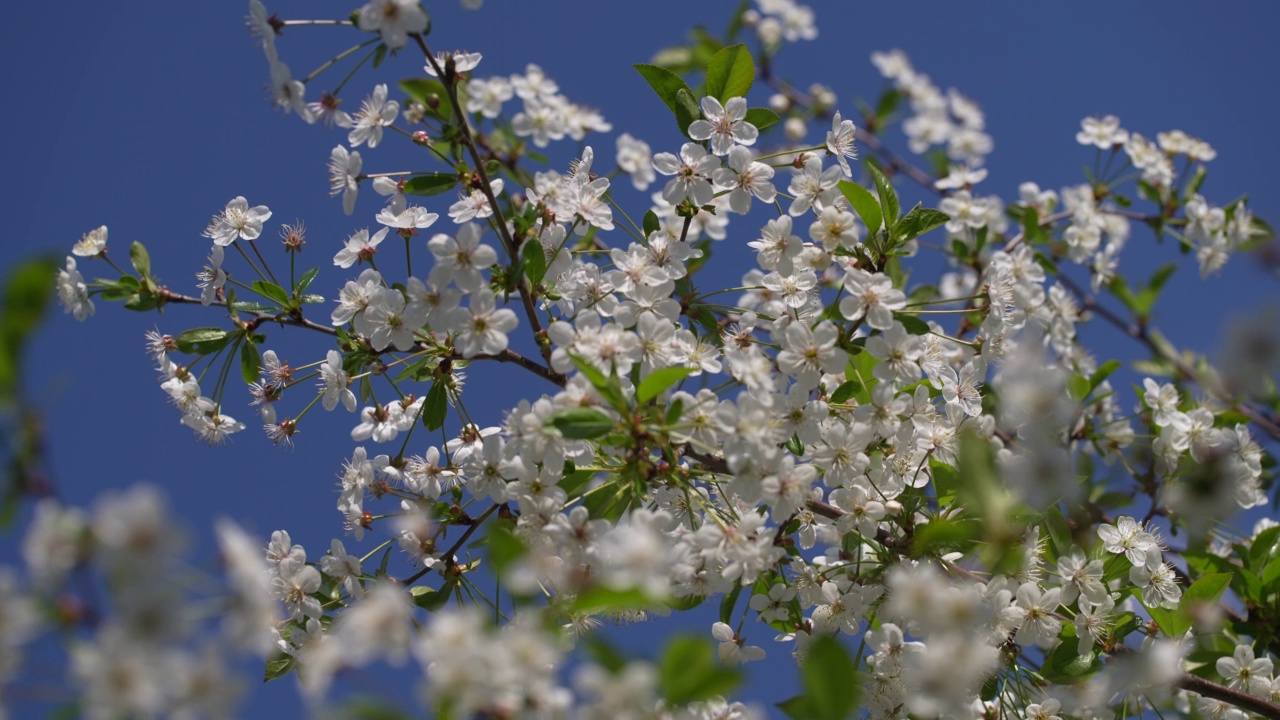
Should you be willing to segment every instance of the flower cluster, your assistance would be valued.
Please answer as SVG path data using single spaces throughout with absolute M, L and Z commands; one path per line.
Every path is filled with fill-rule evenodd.
M 878 133 L 889 118 L 866 113 L 855 128 L 824 87 L 805 93 L 773 78 L 774 110 L 750 107 L 746 46 L 725 48 L 707 63 L 701 99 L 673 73 L 646 75 L 689 141 L 664 150 L 628 133 L 616 138 L 615 169 L 602 169 L 586 134 L 612 131 L 600 114 L 569 102 L 536 64 L 517 75 L 478 77 L 479 52 L 430 52 L 426 16 L 416 2 L 384 0 L 360 7 L 353 24 L 377 35 L 382 54 L 419 46 L 426 76 L 402 83 L 403 101 L 378 82 L 352 115 L 332 95 L 307 106 L 274 47 L 280 22 L 253 0 L 250 19 L 270 62 L 279 104 L 348 131 L 329 155 L 330 192 L 354 215 L 364 182 L 386 200 L 374 220 L 336 245 L 332 266 L 349 272 L 329 299 L 314 292 L 297 225 L 283 229 L 290 272 L 273 272 L 260 241 L 273 211 L 235 197 L 208 227 L 212 245 L 196 298 L 156 285 L 141 244 L 130 250 L 135 275 L 87 284 L 69 257 L 57 291 L 79 320 L 93 313 L 92 293 L 142 311 L 180 302 L 219 308 L 231 325 L 147 336 L 162 388 L 198 437 L 215 445 L 245 426 L 224 413 L 236 362 L 271 440 L 290 443 L 315 405 L 355 413 L 337 487 L 335 526 L 351 536 L 312 558 L 281 529 L 267 545 L 265 572 L 230 524 L 218 530 L 236 599 L 225 623 L 238 648 L 267 653 L 269 678 L 295 670 L 317 708 L 342 669 L 417 661 L 426 704 L 461 716 L 756 718 L 758 710 L 714 696 L 733 667 L 766 658 L 766 635 L 830 684 L 858 682 L 839 668 L 864 669 L 862 705 L 870 717 L 1093 717 L 1249 701 L 1275 703 L 1280 692 L 1260 627 L 1280 627 L 1275 610 L 1232 620 L 1223 593 L 1273 609 L 1277 528 L 1202 549 L 1236 510 L 1265 503 L 1272 468 L 1249 423 L 1276 438 L 1274 380 L 1224 383 L 1149 327 L 1163 278 L 1135 292 L 1116 275 L 1133 223 L 1171 230 L 1208 273 L 1266 233 L 1241 200 L 1219 209 L 1182 183 L 1214 156 L 1208 144 L 1175 131 L 1150 142 L 1110 117 L 1085 119 L 1076 141 L 1135 166 L 1137 201 L 1116 174 L 1054 191 L 1024 182 L 1015 201 L 975 193 L 994 145 L 975 101 L 936 87 L 897 50 L 871 58 L 912 110 L 902 126 L 914 154 L 940 147 L 950 165 L 931 174 L 886 149 Z M 603 618 L 645 620 L 722 597 L 704 645 L 672 654 L 676 665 L 705 650 L 696 689 L 683 691 L 670 669 L 604 652 L 565 678 L 562 671 Z M 129 534 L 115 504 L 92 522 L 69 510 L 41 509 L 33 535 L 32 576 L 51 583 L 84 559 L 72 537 L 90 533 L 107 573 L 122 572 L 168 540 L 152 518 L 136 519 L 147 538 Z M 156 712 L 188 700 L 171 667 L 137 684 L 138 697 L 107 697 L 106 651 L 132 656 L 134 639 L 105 633 L 75 663 L 87 695 L 125 712 Z M 1118 361 L 1100 362 L 1082 340 L 1081 326 L 1101 316 L 1149 350 L 1135 412 L 1124 409 Z M 770 61 L 781 44 L 817 36 L 812 10 L 789 0 L 762 0 L 743 15 Z M 500 418 L 483 416 L 464 370 L 484 362 L 524 375 Z M 324 358 L 292 365 L 264 345 L 288 328 L 324 335 Z M 529 168 L 529 150 L 567 139 L 581 142 L 567 172 Z M 709 274 L 708 257 L 737 242 L 754 251 L 754 265 L 734 276 Z M 666 178 L 637 212 L 625 211 L 611 178 L 624 173 L 639 192 Z M 106 257 L 106 227 L 88 233 L 72 250 L 78 258 Z M 929 200 L 905 211 L 890 176 L 912 179 Z M 1280 342 L 1261 339 L 1250 367 L 1277 368 Z M 831 120 L 822 145 L 802 146 L 806 119 Z M 22 619 L 0 641 L 15 645 L 31 632 Z M 371 536 L 382 542 L 363 556 L 347 548 Z M 496 575 L 504 597 L 476 599 Z M 1105 287 L 1125 308 L 1111 311 L 1097 296 Z M 875 159 L 855 167 L 861 136 Z M 446 213 L 452 226 L 420 236 Z M 231 245 L 246 263 L 227 268 Z M 930 282 L 911 274 L 942 268 Z

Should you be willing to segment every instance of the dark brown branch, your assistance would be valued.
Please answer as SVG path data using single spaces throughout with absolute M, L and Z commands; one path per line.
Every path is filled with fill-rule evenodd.
M 257 325 L 270 322 L 301 327 L 331 335 L 336 335 L 336 330 L 332 327 L 324 325 L 308 320 L 299 313 L 291 314 L 286 312 L 278 315 L 267 313 L 243 313 L 252 317 L 251 322 Z M 174 292 L 162 287 L 159 291 L 159 296 L 164 303 L 191 304 L 204 304 L 201 299 Z M 226 300 L 216 300 L 208 304 L 212 306 L 227 307 Z
M 430 51 L 421 35 L 411 35 L 432 68 L 441 80 L 450 101 L 463 143 L 467 148 L 475 167 L 476 174 L 480 181 L 480 189 L 490 203 L 497 232 L 514 267 L 519 267 L 519 246 L 511 235 L 492 189 L 490 179 L 480 156 L 474 136 L 457 94 L 457 74 L 448 75 Z M 545 362 L 551 364 L 551 351 L 549 346 L 541 342 L 545 335 L 533 299 L 532 292 L 526 279 L 522 275 L 518 280 L 517 290 Z
M 472 520 L 467 528 L 458 539 L 442 556 L 443 562 L 450 563 L 457 552 L 469 539 L 490 515 L 502 505 L 495 502 L 478 517 Z M 407 587 L 431 572 L 433 567 L 425 567 L 399 583 L 403 586 Z
M 1223 686 L 1195 675 L 1183 673 L 1176 682 L 1177 687 L 1220 701 L 1272 720 L 1280 720 L 1280 706 L 1244 692 Z

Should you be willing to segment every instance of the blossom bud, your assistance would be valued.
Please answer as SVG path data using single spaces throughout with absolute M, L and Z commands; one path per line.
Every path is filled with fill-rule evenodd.
M 431 145 L 431 139 L 428 133 L 424 130 L 417 130 L 412 135 L 412 141 L 416 144 L 426 147 Z
M 429 93 L 425 98 L 426 105 L 433 110 L 438 110 L 441 103 L 441 99 L 437 93 Z
M 769 98 L 768 103 L 770 108 L 779 113 L 783 113 L 790 109 L 791 103 L 787 96 L 781 93 L 776 93 Z
M 891 516 L 896 516 L 902 512 L 903 508 L 902 504 L 896 500 L 888 500 L 884 505 L 886 515 Z
M 807 127 L 803 119 L 794 117 L 788 119 L 784 124 L 784 131 L 788 138 L 794 141 L 802 139 L 807 133 Z

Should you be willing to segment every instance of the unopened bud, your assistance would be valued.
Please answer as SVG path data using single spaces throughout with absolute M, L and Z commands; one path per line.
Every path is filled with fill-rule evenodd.
M 426 147 L 431 146 L 431 139 L 428 133 L 424 130 L 417 130 L 412 135 L 412 141 L 416 144 Z
M 902 504 L 896 500 L 888 500 L 884 505 L 886 514 L 890 516 L 897 516 L 902 512 L 903 508 Z
M 433 110 L 438 110 L 442 101 L 437 93 L 429 93 L 425 98 L 426 105 Z

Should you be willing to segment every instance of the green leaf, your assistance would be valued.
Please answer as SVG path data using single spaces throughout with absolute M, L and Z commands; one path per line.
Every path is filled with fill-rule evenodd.
M 745 97 L 750 89 L 754 80 L 755 72 L 754 62 L 745 45 L 739 44 L 724 48 L 713 56 L 706 70 L 706 95 L 713 97 L 723 103 L 734 97 Z
M 410 195 L 427 196 L 442 194 L 454 188 L 458 182 L 458 175 L 451 173 L 436 172 L 412 177 L 405 181 L 403 187 L 403 192 Z
M 1280 555 L 1280 527 L 1272 527 L 1264 530 L 1257 535 L 1250 546 L 1248 558 L 1248 567 L 1256 572 L 1262 572 L 1271 559 Z
M 447 91 L 439 80 L 428 78 L 414 78 L 400 81 L 399 86 L 404 92 L 416 101 L 427 107 L 429 112 L 435 113 L 440 118 L 450 118 L 453 112 Z M 431 103 L 427 101 L 429 96 L 434 96 L 438 101 L 438 110 L 431 110 Z
M 270 656 L 266 664 L 263 681 L 264 683 L 274 680 L 287 674 L 295 668 L 297 663 L 296 658 L 283 652 L 279 652 Z
M 754 126 L 761 131 L 781 121 L 780 116 L 774 111 L 769 108 L 748 108 L 744 121 Z
M 1179 638 L 1192 628 L 1195 618 L 1201 614 L 1202 607 L 1215 605 L 1230 585 L 1234 573 L 1212 573 L 1201 576 L 1185 590 L 1171 619 L 1169 630 L 1170 637 Z
M 1073 544 L 1073 540 L 1070 528 L 1065 517 L 1058 507 L 1054 506 L 1047 510 L 1044 519 L 1048 534 L 1059 557 L 1069 553 Z
M 541 243 L 535 240 L 530 240 L 525 243 L 521 251 L 523 269 L 531 284 L 536 285 L 542 281 L 547 271 L 546 255 Z
M 643 217 L 642 222 L 643 231 L 646 238 L 650 237 L 653 233 L 658 232 L 661 228 L 660 220 L 653 210 L 648 210 Z
M 679 75 L 659 66 L 647 64 L 635 64 L 635 68 L 672 112 L 680 128 L 681 133 L 688 137 L 688 127 L 691 122 L 699 117 L 700 113 L 691 91 L 686 83 Z M 688 97 L 687 101 L 679 97 L 682 90 Z M 688 105 L 689 101 L 693 103 L 693 109 L 691 114 Z
M 6 403 L 16 395 L 22 350 L 27 338 L 39 323 L 52 297 L 59 269 L 57 260 L 51 256 L 29 260 L 18 265 L 9 272 L 4 291 L 3 304 L 0 308 L 0 404 Z
M 598 635 L 590 634 L 580 640 L 587 652 L 594 661 L 612 673 L 617 673 L 626 666 L 627 660 L 614 646 Z
M 447 417 L 449 407 L 448 403 L 447 388 L 444 382 L 434 382 L 427 394 L 423 408 L 423 424 L 429 430 L 433 431 L 442 427 Z
M 867 190 L 859 185 L 847 180 L 840 180 L 838 187 L 849 203 L 862 220 L 872 235 L 882 226 L 882 216 L 880 206 L 875 197 Z
M 149 254 L 144 245 L 138 241 L 134 241 L 130 247 L 130 257 L 132 265 L 141 277 L 146 277 L 150 276 L 151 270 L 151 264 Z
M 809 650 L 802 672 L 805 692 L 814 720 L 845 720 L 857 707 L 860 686 L 855 671 L 855 666 L 848 652 L 839 641 L 832 637 L 824 636 L 814 641 Z
M 444 583 L 439 590 L 423 586 L 414 586 L 410 591 L 414 604 L 418 607 L 433 612 L 441 608 L 447 602 L 457 585 L 456 581 L 451 580 Z
M 676 93 L 677 106 L 676 119 L 678 123 L 682 124 L 685 129 L 686 137 L 688 126 L 701 117 L 701 110 L 694 95 L 691 90 L 681 88 Z
M 866 166 L 871 174 L 876 186 L 880 204 L 883 214 L 885 227 L 891 231 L 896 227 L 900 206 L 896 193 L 888 179 L 874 163 L 867 162 Z
M 589 439 L 598 437 L 607 433 L 613 429 L 615 424 L 614 420 L 597 409 L 579 407 L 560 411 L 551 416 L 546 423 L 558 429 L 563 437 L 570 439 Z
M 1262 218 L 1254 215 L 1251 219 L 1249 237 L 1240 243 L 1239 249 L 1243 251 L 1247 251 L 1256 249 L 1277 239 L 1277 233 L 1267 221 Z
M 1276 558 L 1269 562 L 1263 570 L 1260 578 L 1261 582 L 1264 587 L 1280 587 L 1277 583 L 1280 578 L 1280 558 Z
M 894 319 L 901 323 L 909 335 L 925 335 L 931 332 L 930 328 L 926 322 L 917 316 L 902 312 L 893 312 Z
M 238 312 L 268 313 L 278 311 L 278 307 L 255 302 L 235 302 L 231 304 L 231 309 Z
M 1148 284 L 1129 304 L 1132 310 L 1145 317 L 1154 305 L 1162 288 L 1176 269 L 1176 264 L 1172 263 L 1164 266 L 1157 270 Z
M 636 399 L 638 404 L 644 404 L 656 397 L 685 378 L 693 371 L 689 367 L 669 367 L 655 370 L 642 379 L 636 390 Z
M 295 296 L 300 296 L 305 293 L 318 273 L 319 267 L 307 269 L 298 279 L 294 285 L 293 291 Z
M 570 358 L 578 370 L 613 407 L 621 413 L 627 413 L 630 409 L 616 377 L 607 377 L 596 367 L 577 355 L 570 353 Z
M 379 44 L 375 49 L 372 60 L 372 65 L 375 69 L 379 67 L 385 59 L 388 51 L 386 44 Z
M 716 663 L 710 641 L 702 638 L 680 636 L 669 641 L 661 658 L 659 672 L 663 694 L 669 705 L 676 706 L 717 696 L 726 696 L 741 680 L 741 672 L 721 667 Z
M 253 289 L 263 296 L 278 303 L 283 307 L 289 307 L 289 298 L 284 289 L 273 283 L 259 280 L 252 283 Z
M 410 720 L 413 716 L 403 710 L 394 706 L 388 699 L 371 698 L 357 698 L 345 701 L 336 716 L 349 720 Z
M 1103 663 L 1099 658 L 1095 649 L 1084 655 L 1078 655 L 1077 644 L 1073 642 L 1065 642 L 1058 645 L 1046 658 L 1039 673 L 1047 680 L 1055 684 L 1068 685 L 1078 683 L 1099 672 L 1103 667 Z
M 242 378 L 247 384 L 252 384 L 257 382 L 259 377 L 259 370 L 261 363 L 261 358 L 257 346 L 252 342 L 247 340 L 241 344 L 241 352 L 240 354 Z
M 936 209 L 924 208 L 918 203 L 894 228 L 894 233 L 897 239 L 904 242 L 922 235 L 948 222 L 951 218 L 946 214 Z
M 742 592 L 742 584 L 735 584 L 733 589 L 725 595 L 721 602 L 719 610 L 719 617 L 720 621 L 726 624 L 731 624 L 733 612 L 737 601 Z
M 785 715 L 793 720 L 809 720 L 815 715 L 811 709 L 811 704 L 806 696 L 800 695 L 775 704 Z
M 514 562 L 528 553 L 528 549 L 522 541 L 513 534 L 506 524 L 496 522 L 491 524 L 490 530 L 487 534 L 486 546 L 489 559 L 498 575 L 502 576 L 505 572 Z
M 899 104 L 902 97 L 902 92 L 896 89 L 891 89 L 884 92 L 881 96 L 879 100 L 875 111 L 876 117 L 880 125 L 884 125 L 889 115 L 895 111 Z
M 1089 380 L 1090 392 L 1094 390 L 1114 372 L 1123 366 L 1121 362 L 1113 359 L 1105 362 L 1090 376 Z
M 848 380 L 837 387 L 830 397 L 828 402 L 832 404 L 846 403 L 856 394 L 861 387 L 861 383 L 856 380 Z
M 226 330 L 214 327 L 190 329 L 178 335 L 175 341 L 180 351 L 189 354 L 198 354 L 202 355 L 215 352 L 225 346 L 231 336 Z
M 663 606 L 661 602 L 649 597 L 642 589 L 636 588 L 618 590 L 601 585 L 596 585 L 584 591 L 577 596 L 571 606 L 571 613 L 597 613 L 614 614 L 654 609 Z

